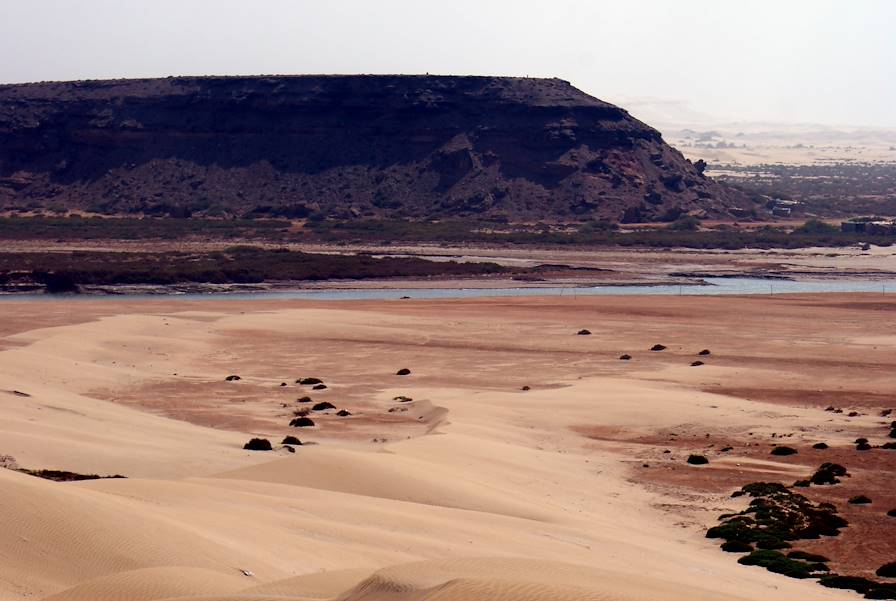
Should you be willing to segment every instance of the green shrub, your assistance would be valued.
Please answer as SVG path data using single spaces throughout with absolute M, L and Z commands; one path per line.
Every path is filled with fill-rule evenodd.
M 812 577 L 815 571 L 812 566 L 804 562 L 787 558 L 781 552 L 770 550 L 757 550 L 746 556 L 740 558 L 737 562 L 746 565 L 754 565 L 763 567 L 772 572 L 784 575 L 789 577 L 802 579 Z
M 720 547 L 723 551 L 737 553 L 748 553 L 754 550 L 752 546 L 748 543 L 736 540 L 728 540 L 721 544 Z

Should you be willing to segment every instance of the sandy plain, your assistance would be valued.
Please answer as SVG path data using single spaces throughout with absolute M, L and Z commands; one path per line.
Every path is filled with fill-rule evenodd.
M 857 595 L 739 565 L 703 534 L 720 514 L 746 506 L 729 493 L 748 481 L 803 478 L 823 461 L 840 460 L 854 476 L 832 498 L 852 525 L 839 537 L 804 547 L 832 555 L 834 568 L 861 575 L 895 556 L 892 477 L 896 452 L 877 449 L 858 454 L 850 443 L 862 435 L 879 444 L 887 433 L 880 412 L 896 405 L 896 300 L 876 294 L 756 297 L 581 297 L 368 301 L 204 301 L 95 299 L 0 302 L 0 452 L 9 466 L 128 476 L 80 482 L 55 482 L 0 468 L 0 599 L 252 601 L 325 599 L 387 601 L 508 599 L 682 600 L 846 600 Z M 312 411 L 313 429 L 288 426 L 305 395 L 350 411 L 349 417 Z M 255 435 L 275 442 L 272 452 L 246 452 L 241 445 Z M 769 448 L 783 439 L 800 452 L 790 457 L 769 457 Z M 871 506 L 848 506 L 840 498 L 860 491 L 875 499 Z M 313 375 L 329 387 L 315 392 L 294 381 Z M 684 463 L 691 451 L 709 456 L 709 465 L 695 468 Z M 293 454 L 277 443 L 287 434 L 303 439 Z M 712 351 L 699 368 L 690 366 L 702 348 Z M 832 446 L 826 453 L 810 449 L 819 440 Z

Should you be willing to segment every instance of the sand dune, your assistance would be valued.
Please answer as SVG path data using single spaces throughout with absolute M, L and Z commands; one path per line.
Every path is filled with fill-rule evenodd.
M 34 329 L 9 336 L 0 355 L 0 391 L 23 390 L 29 397 L 0 392 L 0 452 L 26 467 L 129 476 L 60 484 L 0 468 L 0 599 L 238 601 L 301 600 L 384 601 L 524 599 L 813 601 L 850 598 L 850 594 L 740 566 L 702 534 L 719 514 L 739 506 L 726 483 L 717 492 L 697 493 L 686 487 L 688 481 L 722 473 L 731 482 L 770 474 L 793 480 L 815 466 L 802 453 L 785 461 L 741 449 L 722 454 L 714 441 L 735 434 L 765 446 L 774 434 L 795 445 L 820 439 L 844 445 L 880 421 L 870 409 L 846 420 L 811 404 L 769 402 L 711 391 L 779 378 L 783 385 L 835 392 L 859 360 L 876 366 L 852 385 L 872 397 L 892 391 L 892 353 L 871 346 L 878 329 L 835 307 L 817 308 L 811 298 L 762 300 L 670 299 L 660 306 L 648 299 L 541 300 L 537 299 L 336 304 L 219 302 L 185 306 L 166 301 L 123 307 L 104 303 L 100 320 L 41 328 L 39 307 L 9 303 L 17 320 L 34 320 Z M 331 388 L 317 396 L 352 410 L 350 420 L 323 414 L 309 433 L 285 425 L 302 387 L 278 382 L 303 375 L 321 375 Z M 277 443 L 287 433 L 309 441 L 290 455 L 241 450 L 249 436 L 262 435 Z M 691 446 L 712 458 L 705 470 L 683 462 Z M 798 332 L 805 341 L 797 361 L 782 362 Z M 708 366 L 689 368 L 694 352 L 712 347 Z M 209 428 L 209 411 L 227 417 L 227 428 Z M 572 335 L 583 324 L 599 333 L 589 338 Z M 757 324 L 781 326 L 775 336 L 765 336 Z M 831 333 L 810 331 L 826 315 Z M 663 473 L 681 489 L 664 487 L 654 474 Z M 655 341 L 669 344 L 663 354 L 646 351 Z M 238 371 L 245 378 L 233 386 L 222 377 Z M 831 303 L 862 303 L 861 297 L 832 298 Z M 413 370 L 405 379 L 394 375 L 403 365 Z M 632 362 L 617 361 L 622 350 L 634 354 Z M 418 400 L 402 404 L 392 400 L 401 394 Z M 739 319 L 719 325 L 735 308 Z

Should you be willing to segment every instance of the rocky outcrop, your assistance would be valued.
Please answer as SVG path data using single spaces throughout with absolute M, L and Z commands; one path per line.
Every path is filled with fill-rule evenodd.
M 0 85 L 0 207 L 49 207 L 90 209 L 108 213 L 278 216 L 300 218 L 315 214 L 337 218 L 435 218 L 470 217 L 565 221 L 594 218 L 630 221 L 671 218 L 690 211 L 720 216 L 748 203 L 740 193 L 715 182 L 663 141 L 660 133 L 630 116 L 625 110 L 587 95 L 563 80 L 489 77 L 408 76 L 263 76 L 255 77 L 199 77 Z

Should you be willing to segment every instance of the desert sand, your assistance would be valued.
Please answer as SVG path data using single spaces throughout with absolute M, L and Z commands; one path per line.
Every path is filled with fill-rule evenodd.
M 733 490 L 756 479 L 803 477 L 825 459 L 804 450 L 824 440 L 855 474 L 850 486 L 869 486 L 893 476 L 888 450 L 847 455 L 855 437 L 881 438 L 881 410 L 894 406 L 896 299 L 859 294 L 756 297 L 558 297 L 417 301 L 209 301 L 77 299 L 0 302 L 0 454 L 8 466 L 127 477 L 59 483 L 0 468 L 0 599 L 246 601 L 329 599 L 383 601 L 522 599 L 813 601 L 857 596 L 740 565 L 703 534 L 722 512 L 742 509 L 747 502 L 729 497 Z M 874 538 L 874 519 L 844 507 L 857 531 L 838 540 L 840 564 L 859 571 L 858 548 L 875 560 L 896 555 L 893 538 Z M 312 412 L 313 428 L 287 426 L 306 395 L 352 413 Z M 801 453 L 790 457 L 768 457 L 769 446 L 783 437 Z M 878 485 L 873 511 L 896 507 L 895 492 Z M 275 443 L 271 452 L 245 451 L 241 445 L 256 435 Z M 295 383 L 301 377 L 320 377 L 328 387 L 318 391 Z M 687 466 L 689 451 L 709 456 L 709 466 Z M 304 441 L 292 453 L 278 444 L 288 434 Z M 828 404 L 856 411 L 855 416 L 824 411 Z M 712 350 L 700 367 L 690 367 L 703 348 Z

